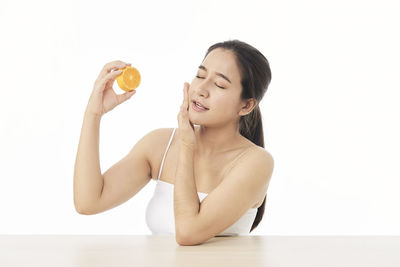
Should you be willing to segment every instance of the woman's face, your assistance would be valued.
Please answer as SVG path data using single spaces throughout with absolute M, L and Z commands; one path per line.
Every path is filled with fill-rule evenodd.
M 216 48 L 210 52 L 198 68 L 196 75 L 190 84 L 189 93 L 189 119 L 193 124 L 209 126 L 214 125 L 214 126 L 229 123 L 238 119 L 238 113 L 241 107 L 240 96 L 242 89 L 240 72 L 236 62 L 235 56 L 232 51 L 220 48 Z M 199 101 L 209 110 L 203 111 L 196 111 L 193 101 Z

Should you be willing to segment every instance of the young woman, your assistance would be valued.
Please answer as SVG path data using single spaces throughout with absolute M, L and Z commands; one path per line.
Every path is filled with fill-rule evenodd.
M 238 40 L 231 40 L 212 45 L 208 50 L 191 84 L 185 83 L 183 90 L 183 99 L 178 116 L 178 128 L 162 128 L 151 131 L 139 140 L 125 157 L 101 174 L 99 160 L 99 124 L 103 115 L 131 97 L 135 91 L 118 95 L 113 91 L 112 86 L 121 69 L 130 64 L 118 60 L 105 65 L 96 81 L 86 109 L 76 159 L 74 173 L 74 201 L 76 210 L 82 214 L 95 214 L 115 207 L 128 200 L 141 190 L 151 179 L 157 182 L 154 194 L 146 209 L 146 222 L 153 234 L 174 234 L 178 245 L 191 245 L 200 244 L 215 236 L 228 235 L 245 235 L 252 231 L 260 222 L 264 213 L 267 189 L 272 175 L 274 162 L 271 154 L 264 149 L 263 130 L 259 104 L 267 89 L 271 79 L 271 73 L 268 61 L 256 48 Z

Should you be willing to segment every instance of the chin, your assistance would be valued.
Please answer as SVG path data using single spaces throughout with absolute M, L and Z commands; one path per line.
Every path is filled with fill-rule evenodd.
M 200 114 L 199 116 L 195 116 L 197 115 L 194 111 L 194 113 L 189 112 L 189 120 L 193 125 L 197 125 L 201 126 L 199 125 L 205 126 L 209 120 L 205 120 L 203 117 L 199 117 L 203 115 Z
M 198 120 L 194 119 L 193 120 L 190 116 L 189 118 L 189 120 L 192 124 L 197 125 L 199 125 L 200 122 Z
M 203 124 L 197 117 L 197 119 L 192 117 L 192 116 L 189 115 L 189 121 L 194 125 L 201 125 Z

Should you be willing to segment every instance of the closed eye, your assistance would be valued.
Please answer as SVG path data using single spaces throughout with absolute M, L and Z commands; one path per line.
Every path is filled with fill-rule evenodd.
M 226 89 L 224 87 L 220 86 L 215 83 L 216 86 L 222 89 Z M 204 77 L 201 77 L 197 75 L 196 77 L 202 79 L 204 79 Z

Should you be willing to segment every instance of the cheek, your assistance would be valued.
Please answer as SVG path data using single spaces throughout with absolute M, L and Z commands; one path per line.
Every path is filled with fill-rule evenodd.
M 197 84 L 197 78 L 194 78 L 191 82 L 189 87 L 192 88 L 192 86 Z
M 218 108 L 224 110 L 224 113 L 229 116 L 231 116 L 227 114 L 236 114 L 238 106 L 238 104 L 235 99 L 225 97 L 220 99 L 217 104 Z
M 216 100 L 218 100 L 215 102 L 219 104 L 217 105 L 227 109 L 231 109 L 233 105 L 234 102 L 233 101 L 228 95 L 221 94 Z

